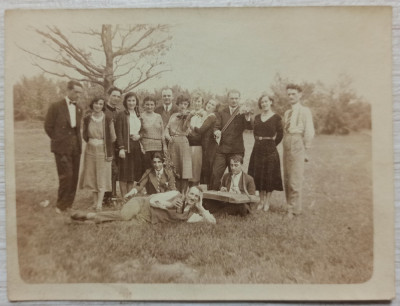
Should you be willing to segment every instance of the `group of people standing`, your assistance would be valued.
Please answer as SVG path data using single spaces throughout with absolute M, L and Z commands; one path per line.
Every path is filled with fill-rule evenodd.
M 109 88 L 106 98 L 101 97 L 91 100 L 89 114 L 84 116 L 81 108 L 76 103 L 82 92 L 82 84 L 71 80 L 67 87 L 67 96 L 63 100 L 50 105 L 45 121 L 45 130 L 51 140 L 51 149 L 55 156 L 59 180 L 59 186 L 56 212 L 61 213 L 72 207 L 78 183 L 82 138 L 87 142 L 79 186 L 93 191 L 93 206 L 99 212 L 104 202 L 117 197 L 116 182 L 119 182 L 121 197 L 138 193 L 145 187 L 147 194 L 166 192 L 177 189 L 184 195 L 193 185 L 206 184 L 210 190 L 221 190 L 240 193 L 244 178 L 254 180 L 255 188 L 259 191 L 261 200 L 257 209 L 268 210 L 272 190 L 283 191 L 279 154 L 276 147 L 283 139 L 284 182 L 289 218 L 301 213 L 301 193 L 306 149 L 310 147 L 314 132 L 311 111 L 300 103 L 302 90 L 298 85 L 290 84 L 286 88 L 291 107 L 282 118 L 272 110 L 273 96 L 264 93 L 257 102 L 261 113 L 254 117 L 250 109 L 240 105 L 240 92 L 232 89 L 227 95 L 229 105 L 218 111 L 218 102 L 212 99 L 206 102 L 199 92 L 190 96 L 178 95 L 175 106 L 173 92 L 169 87 L 162 90 L 162 105 L 156 107 L 156 98 L 151 96 L 144 97 L 140 112 L 138 96 L 132 92 L 124 94 L 116 87 Z M 224 176 L 227 167 L 243 164 L 244 148 L 243 133 L 246 129 L 254 131 L 255 144 L 251 153 L 248 174 L 244 173 L 240 166 L 238 171 L 231 171 Z M 124 110 L 117 108 L 123 95 Z

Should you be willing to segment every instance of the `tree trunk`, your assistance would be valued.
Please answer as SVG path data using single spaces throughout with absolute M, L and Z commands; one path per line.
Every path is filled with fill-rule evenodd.
M 105 55 L 106 63 L 103 74 L 104 74 L 103 85 L 105 93 L 107 92 L 109 88 L 113 86 L 114 81 L 113 62 L 112 36 L 112 29 L 111 25 L 102 25 L 102 33 L 101 37 Z

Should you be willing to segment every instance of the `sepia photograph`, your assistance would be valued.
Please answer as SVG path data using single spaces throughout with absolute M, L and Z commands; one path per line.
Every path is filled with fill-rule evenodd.
M 394 297 L 394 192 L 393 188 L 391 7 L 195 8 L 72 10 L 8 10 L 5 14 L 5 121 L 8 295 L 10 300 L 320 300 L 387 300 Z

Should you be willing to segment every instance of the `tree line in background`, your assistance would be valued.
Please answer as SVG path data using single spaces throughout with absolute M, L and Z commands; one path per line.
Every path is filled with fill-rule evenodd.
M 371 128 L 371 105 L 358 96 L 352 87 L 351 79 L 343 74 L 335 85 L 329 87 L 320 82 L 312 83 L 307 81 L 300 84 L 303 89 L 303 103 L 311 109 L 317 134 L 346 134 L 352 131 Z M 50 79 L 41 74 L 33 77 L 24 77 L 13 87 L 14 111 L 14 117 L 15 121 L 28 120 L 43 120 L 50 104 L 65 97 L 67 81 Z M 289 106 L 286 91 L 286 86 L 290 80 L 277 74 L 268 91 L 273 95 L 274 99 L 274 111 L 282 116 Z M 90 101 L 95 97 L 104 95 L 104 87 L 87 82 L 83 82 L 84 92 L 81 102 L 83 107 L 87 109 Z M 224 106 L 228 103 L 226 93 L 218 94 L 202 89 L 197 89 L 196 92 L 201 92 L 205 100 L 214 99 Z M 141 102 L 148 95 L 153 95 L 160 104 L 161 102 L 161 88 L 151 91 L 144 89 L 135 90 Z M 182 93 L 189 96 L 192 92 L 177 85 L 173 85 L 172 90 L 175 98 Z M 261 94 L 250 99 L 243 98 L 245 103 L 249 105 L 258 113 L 257 99 Z

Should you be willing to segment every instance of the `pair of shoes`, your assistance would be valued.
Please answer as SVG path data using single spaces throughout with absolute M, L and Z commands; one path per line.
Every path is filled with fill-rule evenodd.
M 265 212 L 269 211 L 269 207 L 270 208 L 268 204 L 264 204 L 263 209 L 264 213 Z
M 56 213 L 61 215 L 63 212 L 57 207 L 56 206 L 55 211 Z

